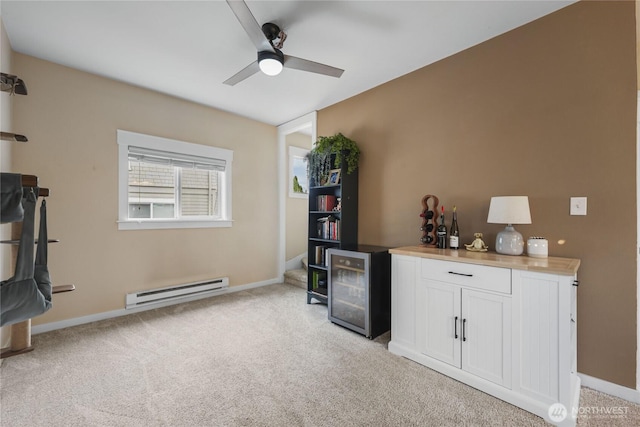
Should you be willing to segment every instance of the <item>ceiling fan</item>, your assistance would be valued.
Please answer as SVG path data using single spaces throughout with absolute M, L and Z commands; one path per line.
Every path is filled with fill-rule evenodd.
M 260 71 L 268 75 L 278 75 L 284 67 L 335 77 L 340 77 L 344 70 L 293 56 L 283 54 L 281 50 L 286 35 L 276 24 L 266 23 L 261 27 L 249 9 L 244 0 L 227 0 L 228 4 L 253 43 L 257 50 L 258 59 L 246 67 L 223 83 L 232 86 Z M 274 40 L 278 40 L 278 43 L 274 45 Z

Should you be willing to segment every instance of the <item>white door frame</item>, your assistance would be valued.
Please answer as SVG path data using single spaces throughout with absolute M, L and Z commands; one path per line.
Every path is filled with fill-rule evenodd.
M 317 112 L 314 111 L 303 116 L 278 126 L 278 167 L 279 175 L 278 179 L 279 185 L 279 225 L 278 262 L 278 277 L 280 281 L 284 280 L 285 265 L 286 261 L 285 257 L 286 241 L 286 199 L 288 195 L 288 177 L 287 179 L 288 166 L 286 144 L 286 136 L 311 126 L 311 141 L 316 141 L 317 137 Z

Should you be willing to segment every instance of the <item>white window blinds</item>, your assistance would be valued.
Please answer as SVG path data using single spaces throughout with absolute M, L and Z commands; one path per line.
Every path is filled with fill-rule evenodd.
M 195 169 L 221 171 L 225 171 L 227 162 L 223 159 L 219 159 L 193 155 L 184 153 L 179 153 L 132 146 L 128 146 L 128 159 L 133 161 L 179 167 L 190 169 Z

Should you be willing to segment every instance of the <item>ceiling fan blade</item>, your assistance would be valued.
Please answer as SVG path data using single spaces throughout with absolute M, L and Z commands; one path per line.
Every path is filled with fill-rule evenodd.
M 323 64 L 288 55 L 284 55 L 284 67 L 310 72 L 321 74 L 338 78 L 343 74 L 344 70 Z
M 242 81 L 256 73 L 260 70 L 259 66 L 258 61 L 255 61 L 240 71 L 230 78 L 223 82 L 224 84 L 232 86 Z
M 262 31 L 261 27 L 246 4 L 244 0 L 226 0 L 229 6 L 246 32 L 258 51 L 268 51 L 275 52 L 273 47 Z

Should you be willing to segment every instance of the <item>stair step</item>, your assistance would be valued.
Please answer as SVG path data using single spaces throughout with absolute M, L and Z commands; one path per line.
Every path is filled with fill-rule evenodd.
M 300 287 L 307 290 L 307 280 L 308 278 L 306 269 L 296 269 L 294 270 L 290 270 L 286 271 L 284 275 L 285 283 Z

